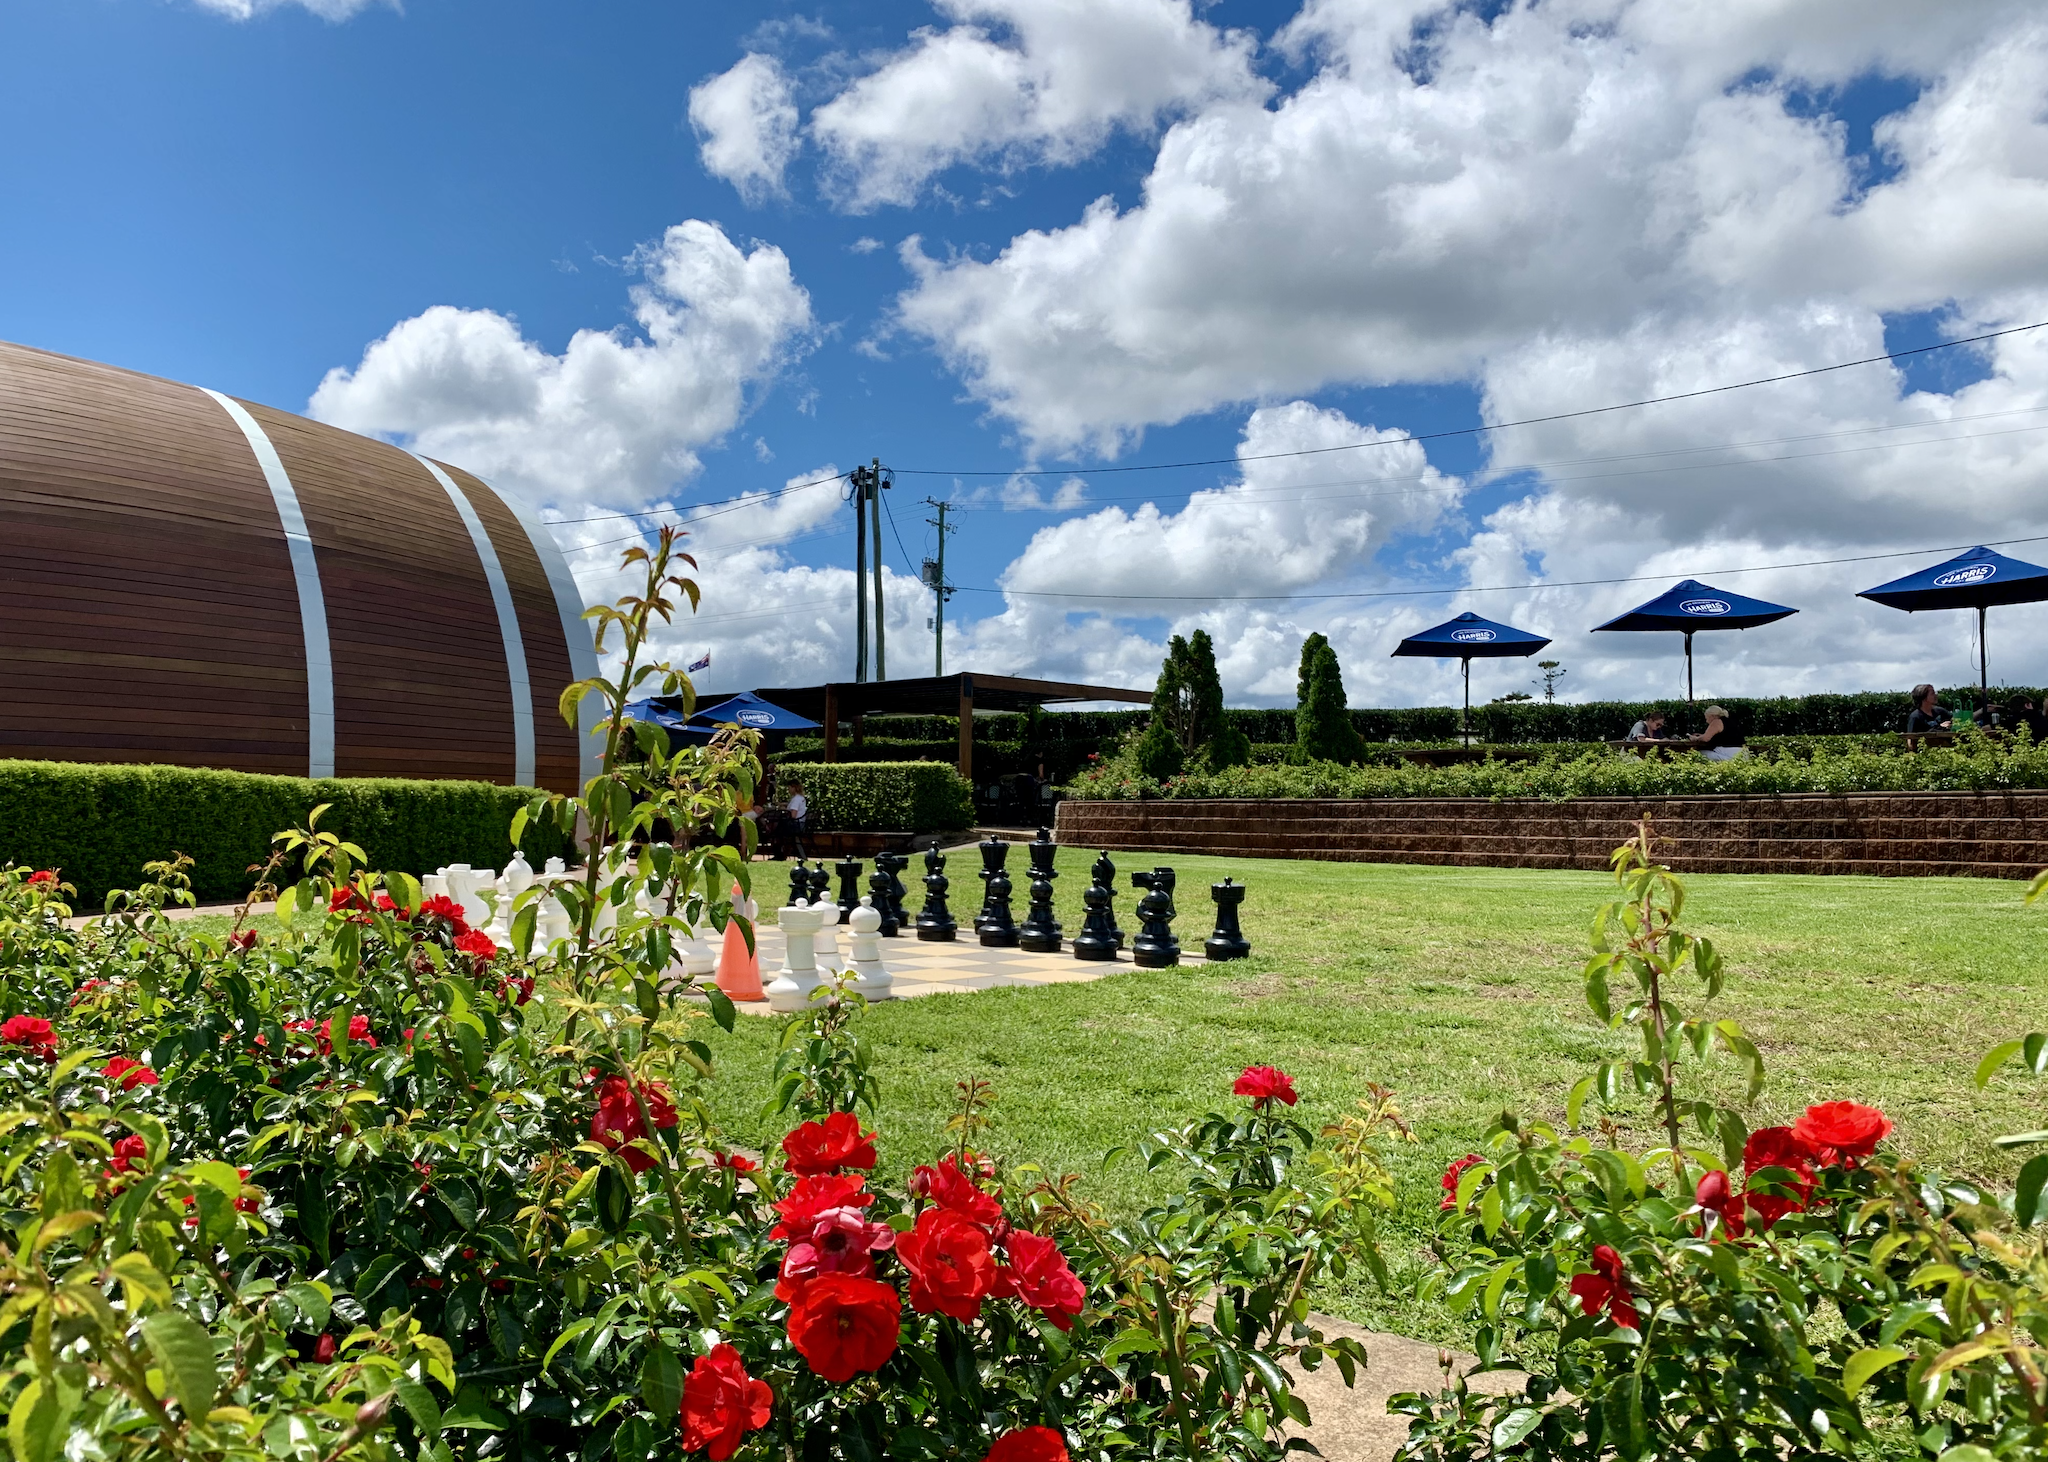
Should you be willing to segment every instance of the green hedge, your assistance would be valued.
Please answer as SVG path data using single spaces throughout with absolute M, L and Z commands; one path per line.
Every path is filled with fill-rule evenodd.
M 247 869 L 265 860 L 274 833 L 301 823 L 315 805 L 332 804 L 319 825 L 362 845 L 373 866 L 418 874 L 455 861 L 498 869 L 511 854 L 507 832 L 513 814 L 535 791 L 478 782 L 380 779 L 306 779 L 176 767 L 0 761 L 0 861 L 61 869 L 64 880 L 78 886 L 80 907 L 98 907 L 110 889 L 135 886 L 143 864 L 180 851 L 194 858 L 193 885 L 202 902 L 241 898 L 251 885 Z M 568 856 L 568 837 L 537 822 L 527 830 L 521 845 L 536 868 L 549 856 Z
M 1901 754 L 1897 749 L 1832 751 L 1824 744 L 1759 753 L 1727 762 L 1711 762 L 1696 754 L 1648 759 L 1601 748 L 1569 757 L 1552 755 L 1533 761 L 1494 760 L 1431 768 L 1414 764 L 1345 766 L 1329 763 L 1254 766 L 1186 775 L 1161 784 L 1138 775 L 1128 758 L 1073 780 L 1065 791 L 1074 800 L 1257 798 L 1528 797 L 1555 800 L 1586 796 L 1640 796 L 1676 794 L 1987 790 L 2048 787 L 2048 748 L 2023 741 L 1990 742 L 1967 737 L 1960 744 Z
M 809 825 L 813 830 L 945 831 L 967 828 L 974 822 L 971 788 L 950 764 L 932 761 L 821 764 L 784 761 L 778 766 L 777 781 L 781 794 L 785 796 L 792 780 L 802 781 L 810 809 Z

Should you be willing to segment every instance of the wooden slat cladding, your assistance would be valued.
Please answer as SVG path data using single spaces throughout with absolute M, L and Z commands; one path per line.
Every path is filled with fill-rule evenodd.
M 243 403 L 274 444 L 300 499 L 320 572 L 334 663 L 336 776 L 349 777 L 439 776 L 510 782 L 515 768 L 511 705 L 504 648 L 489 588 L 473 542 L 444 490 L 415 458 L 394 447 L 266 407 Z
M 560 693 L 574 679 L 560 615 L 546 571 L 524 528 L 496 492 L 480 479 L 448 463 L 439 463 L 469 498 L 490 537 L 511 591 L 525 649 L 533 706 L 536 782 L 544 787 L 567 790 L 578 786 L 578 734 L 562 719 L 557 708 Z
M 0 756 L 165 763 L 304 774 L 307 754 L 304 646 L 290 562 L 273 501 L 244 438 L 215 402 L 192 387 L 15 345 L 0 343 Z

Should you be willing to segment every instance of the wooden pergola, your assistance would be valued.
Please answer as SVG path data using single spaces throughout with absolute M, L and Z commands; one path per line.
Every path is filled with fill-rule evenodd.
M 757 688 L 755 695 L 822 724 L 827 764 L 838 761 L 839 723 L 843 719 L 855 722 L 870 714 L 957 715 L 959 722 L 958 767 L 962 776 L 972 778 L 972 718 L 976 709 L 998 712 L 1019 712 L 1048 705 L 1110 701 L 1149 705 L 1153 695 L 1148 691 L 1006 676 L 959 673 L 950 675 L 866 682 L 840 682 L 808 687 Z M 698 696 L 698 704 L 713 704 L 725 697 Z

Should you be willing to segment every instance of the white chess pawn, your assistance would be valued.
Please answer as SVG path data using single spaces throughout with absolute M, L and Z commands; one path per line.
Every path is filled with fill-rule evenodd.
M 542 948 L 551 948 L 557 941 L 572 938 L 573 926 L 565 907 L 551 889 L 540 902 L 537 918 L 537 931 Z
M 504 874 L 505 879 L 509 881 L 512 894 L 515 898 L 531 887 L 535 880 L 535 875 L 524 856 L 523 851 L 516 851 Z
M 871 1002 L 893 998 L 893 978 L 884 965 L 881 955 L 881 914 L 873 908 L 871 897 L 863 896 L 859 907 L 852 912 L 848 921 L 850 956 L 844 969 L 854 977 L 852 988 Z
M 717 953 L 699 931 L 694 932 L 677 947 L 675 961 L 687 982 L 696 983 L 715 974 L 717 962 Z
M 783 933 L 785 945 L 784 967 L 767 986 L 765 992 L 772 1010 L 779 1013 L 801 1013 L 808 1008 L 811 994 L 821 982 L 815 959 L 814 941 L 828 914 L 836 919 L 836 909 L 824 902 L 815 906 L 800 901 L 778 911 L 778 923 Z
M 509 872 L 500 876 L 492 887 L 494 902 L 485 932 L 494 942 L 502 947 L 510 944 L 513 913 L 513 896 Z
M 823 921 L 815 942 L 816 962 L 821 971 L 836 973 L 845 969 L 846 961 L 840 938 L 837 910 L 828 900 L 821 900 L 815 907 L 825 911 Z

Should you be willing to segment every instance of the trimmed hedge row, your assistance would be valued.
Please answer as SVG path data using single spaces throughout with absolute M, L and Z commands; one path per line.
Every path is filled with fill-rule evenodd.
M 973 825 L 972 789 L 950 764 L 933 761 L 847 763 L 831 764 L 784 761 L 777 768 L 777 785 L 785 795 L 792 781 L 801 781 L 810 806 L 810 826 L 816 830 L 904 831 L 915 832 L 959 830 Z
M 319 825 L 363 846 L 373 866 L 422 873 L 455 861 L 497 869 L 510 857 L 509 821 L 536 791 L 479 782 L 381 779 L 307 779 L 155 765 L 109 765 L 0 760 L 0 862 L 59 869 L 65 881 L 77 885 L 79 907 L 98 907 L 109 890 L 137 885 L 143 864 L 181 851 L 195 860 L 191 875 L 198 898 L 210 902 L 238 899 L 250 888 L 249 867 L 266 859 L 274 833 L 302 823 L 314 805 L 332 804 Z M 537 819 L 526 831 L 521 845 L 534 866 L 572 851 L 569 838 Z

